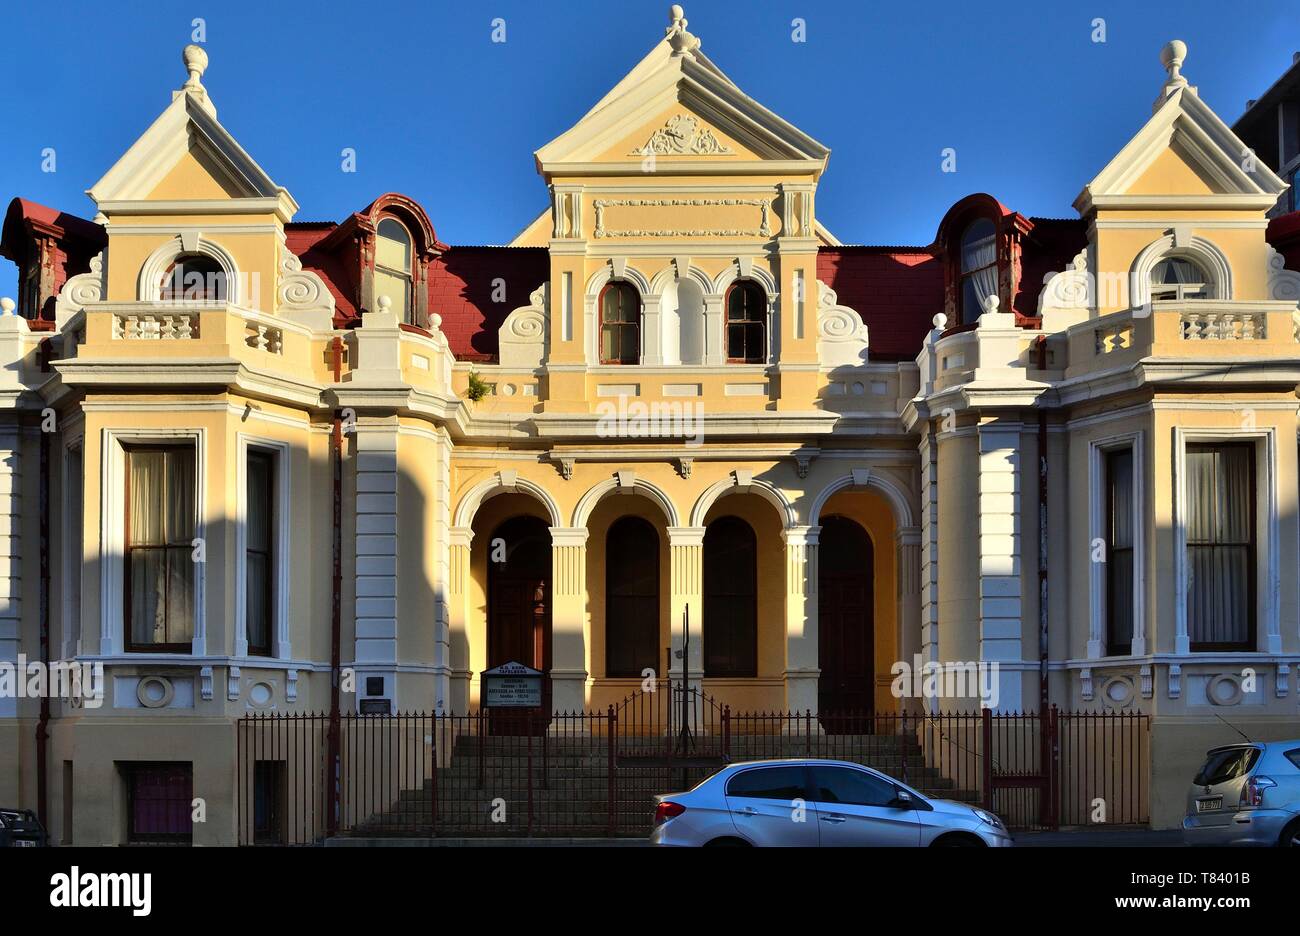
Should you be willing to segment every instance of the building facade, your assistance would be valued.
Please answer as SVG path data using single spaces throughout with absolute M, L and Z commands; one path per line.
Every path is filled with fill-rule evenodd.
M 294 222 L 299 206 L 218 122 L 201 47 L 186 48 L 187 79 L 163 113 L 89 192 L 99 212 L 88 221 L 15 199 L 5 219 L 0 251 L 20 265 L 20 296 L 0 317 L 0 658 L 103 664 L 103 699 L 0 698 L 0 801 L 42 806 L 57 841 L 103 845 L 139 838 L 134 807 L 179 768 L 208 810 L 195 843 L 235 841 L 236 720 L 252 712 L 328 711 L 336 683 L 349 711 L 475 711 L 484 669 L 514 661 L 545 671 L 553 711 L 597 710 L 667 672 L 742 710 L 921 712 L 1061 708 L 1150 714 L 1152 823 L 1174 825 L 1204 749 L 1227 740 L 1295 736 L 1299 713 L 1297 458 L 1300 276 L 1268 241 L 1268 214 L 1287 186 L 1263 163 L 1242 164 L 1243 145 L 1180 74 L 1185 47 L 1170 43 L 1154 107 L 1131 141 L 1080 191 L 1071 220 L 1026 217 L 981 193 L 953 205 L 928 246 L 843 246 L 817 221 L 817 192 L 830 150 L 746 95 L 708 58 L 676 8 L 664 38 L 574 126 L 534 154 L 551 206 L 508 247 L 448 246 L 414 200 L 389 192 L 339 223 Z M 982 693 L 898 693 L 900 666 L 985 663 Z M 1139 125 L 1144 101 L 1114 118 Z

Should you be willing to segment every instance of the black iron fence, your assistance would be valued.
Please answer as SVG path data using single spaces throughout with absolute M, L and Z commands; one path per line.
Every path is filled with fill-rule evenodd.
M 735 713 L 697 688 L 663 685 L 598 711 L 547 715 L 532 711 L 482 711 L 466 714 L 339 715 L 337 764 L 329 764 L 329 714 L 254 714 L 238 721 L 238 809 L 240 841 L 245 844 L 312 844 L 331 836 L 640 836 L 651 829 L 654 795 L 688 788 L 729 762 L 780 757 L 844 759 L 876 768 L 933 797 L 967 801 L 994 810 L 1014 829 L 1094 824 L 1139 824 L 1148 821 L 1149 717 L 1133 713 L 957 713 Z

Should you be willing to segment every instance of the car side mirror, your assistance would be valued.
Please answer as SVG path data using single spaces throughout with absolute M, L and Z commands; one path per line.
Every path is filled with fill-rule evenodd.
M 901 789 L 896 791 L 896 795 L 891 805 L 900 808 L 911 808 L 913 805 L 913 797 L 907 792 Z

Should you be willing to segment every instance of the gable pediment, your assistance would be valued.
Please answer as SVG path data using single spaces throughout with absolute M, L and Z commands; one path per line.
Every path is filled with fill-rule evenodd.
M 1074 206 L 1083 213 L 1092 207 L 1140 207 L 1151 203 L 1173 208 L 1183 198 L 1191 205 L 1215 205 L 1234 208 L 1269 208 L 1287 185 L 1261 161 L 1253 158 L 1247 147 L 1190 87 L 1175 90 L 1158 105 L 1152 117 L 1081 193 Z
M 196 201 L 212 202 L 249 200 L 249 210 L 274 211 L 285 221 L 290 220 L 298 207 L 286 189 L 277 185 L 215 118 L 215 110 L 205 96 L 182 90 L 157 119 L 100 180 L 86 192 L 109 215 L 115 210 L 147 211 L 149 202 Z
M 807 171 L 818 175 L 825 167 L 830 150 L 746 95 L 697 49 L 678 53 L 669 37 L 657 44 L 647 56 L 573 127 L 535 152 L 538 166 L 543 173 L 599 168 L 636 171 L 641 160 L 652 153 L 671 171 L 675 162 L 695 172 L 716 163 L 733 172 L 745 164 L 779 161 L 786 164 L 800 164 Z

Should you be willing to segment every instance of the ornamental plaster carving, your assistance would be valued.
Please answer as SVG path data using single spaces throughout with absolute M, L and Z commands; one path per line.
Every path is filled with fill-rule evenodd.
M 655 131 L 643 146 L 632 151 L 630 155 L 641 156 L 658 155 L 725 155 L 733 152 L 731 148 L 721 143 L 711 129 L 702 126 L 697 118 L 688 114 L 677 114 L 670 118 L 663 127 Z
M 771 206 L 769 201 L 762 199 L 656 198 L 640 199 L 598 199 L 593 202 L 595 213 L 595 234 L 596 238 L 611 237 L 704 237 L 730 236 L 739 237 L 771 237 L 770 212 Z M 611 231 L 606 226 L 605 212 L 608 208 L 619 207 L 726 207 L 747 206 L 759 208 L 761 213 L 760 222 L 757 228 L 639 229 Z
M 335 310 L 335 300 L 323 281 L 316 273 L 303 269 L 301 259 L 288 249 L 287 245 L 281 244 L 279 278 L 277 293 L 278 308 L 283 311 L 327 312 L 332 316 Z
M 818 279 L 818 308 L 817 323 L 819 360 L 822 365 L 837 366 L 857 366 L 867 363 L 868 347 L 868 328 L 856 311 L 838 304 L 836 292 Z
M 540 366 L 544 360 L 548 336 L 547 309 L 548 287 L 543 284 L 530 294 L 529 305 L 515 309 L 505 320 L 499 330 L 499 360 L 502 367 L 511 368 L 534 368 Z

